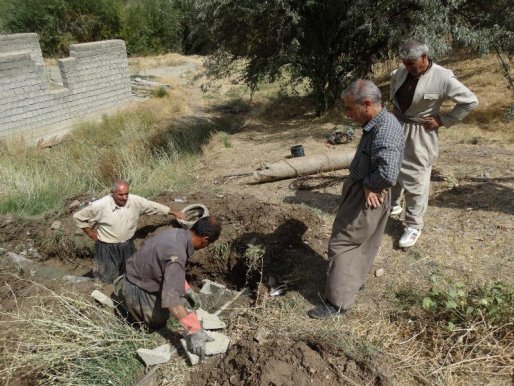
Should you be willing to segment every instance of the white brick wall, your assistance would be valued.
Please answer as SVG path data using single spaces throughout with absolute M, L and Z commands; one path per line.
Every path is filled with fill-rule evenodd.
M 44 69 L 39 43 L 36 34 L 17 34 L 15 35 L 0 35 L 0 138 L 5 137 L 21 136 L 31 141 L 67 133 L 72 128 L 74 122 L 130 102 L 132 98 L 125 44 L 122 40 L 114 40 L 70 45 L 70 57 L 58 61 L 63 85 L 61 89 L 50 88 Z

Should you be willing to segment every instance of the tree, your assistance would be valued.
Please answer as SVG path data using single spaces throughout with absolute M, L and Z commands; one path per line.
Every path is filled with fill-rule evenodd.
M 396 50 L 401 40 L 410 36 L 427 40 L 431 46 L 435 55 L 447 52 L 456 40 L 468 46 L 481 41 L 483 47 L 489 48 L 493 42 L 492 31 L 496 30 L 495 36 L 503 35 L 503 41 L 508 42 L 513 35 L 508 20 L 502 20 L 497 12 L 507 0 L 494 0 L 496 13 L 491 13 L 479 24 L 474 23 L 472 10 L 479 5 L 480 0 L 376 0 L 250 0 L 243 2 L 236 0 L 198 0 L 195 5 L 199 25 L 206 29 L 217 49 L 209 63 L 211 74 L 220 78 L 231 72 L 236 64 L 244 63 L 242 79 L 252 90 L 256 89 L 259 82 L 266 78 L 273 80 L 288 70 L 293 84 L 307 79 L 316 102 L 316 111 L 318 115 L 334 105 L 344 87 L 357 78 L 370 76 L 373 64 L 387 57 Z M 502 25 L 490 25 L 499 21 Z M 487 13 L 482 5 L 481 12 Z
M 119 37 L 121 26 L 121 9 L 124 0 L 98 0 L 94 1 L 72 0 L 6 0 L 6 12 L 3 16 L 3 28 L 9 33 L 38 32 L 43 53 L 48 56 L 65 55 L 71 43 L 110 39 Z
M 128 2 L 126 7 L 122 37 L 126 40 L 128 53 L 145 55 L 152 54 L 159 54 L 171 51 L 180 51 L 181 47 L 180 26 L 180 13 L 176 6 L 174 1 L 168 0 L 133 0 Z

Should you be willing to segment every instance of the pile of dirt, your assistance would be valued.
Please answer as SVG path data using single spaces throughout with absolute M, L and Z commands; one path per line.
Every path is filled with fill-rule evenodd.
M 206 363 L 198 370 L 190 375 L 189 385 L 194 386 L 212 385 L 214 380 L 216 385 L 258 385 L 265 386 L 272 385 L 276 386 L 287 385 L 335 385 L 352 384 L 382 385 L 388 383 L 381 377 L 376 375 L 365 366 L 356 362 L 351 359 L 315 345 L 304 342 L 296 342 L 286 337 L 277 337 L 260 343 L 250 337 L 232 345 L 224 358 L 213 358 Z

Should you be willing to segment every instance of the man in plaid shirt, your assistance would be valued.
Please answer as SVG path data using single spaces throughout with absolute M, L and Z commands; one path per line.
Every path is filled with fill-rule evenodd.
M 354 158 L 349 168 L 350 174 L 344 182 L 342 192 L 342 200 L 336 215 L 329 244 L 329 264 L 325 289 L 325 302 L 308 313 L 310 317 L 320 319 L 336 316 L 347 310 L 354 302 L 357 292 L 363 285 L 379 248 L 381 239 L 387 222 L 391 203 L 390 189 L 396 182 L 402 161 L 404 144 L 403 130 L 397 119 L 382 107 L 380 90 L 373 82 L 366 80 L 357 80 L 342 93 L 348 117 L 363 125 L 363 133 Z

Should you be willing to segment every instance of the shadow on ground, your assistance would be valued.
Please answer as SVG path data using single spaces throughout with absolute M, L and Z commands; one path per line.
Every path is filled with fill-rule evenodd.
M 280 288 L 286 291 L 297 291 L 307 300 L 313 304 L 318 303 L 323 290 L 327 265 L 327 261 L 313 249 L 309 245 L 303 237 L 308 228 L 304 222 L 296 219 L 289 219 L 278 226 L 273 233 L 246 233 L 232 241 L 232 251 L 239 257 L 231 271 L 233 282 L 245 278 L 246 285 L 256 291 L 256 283 L 262 282 L 267 283 L 271 275 L 276 281 L 276 288 Z M 262 261 L 256 255 L 255 250 L 262 250 Z
M 507 214 L 514 215 L 514 190 L 506 185 L 493 182 L 488 182 L 484 183 L 460 185 L 439 193 L 432 198 L 430 204 L 434 206 L 441 207 L 469 209 L 467 208 L 483 210 L 502 212 Z

